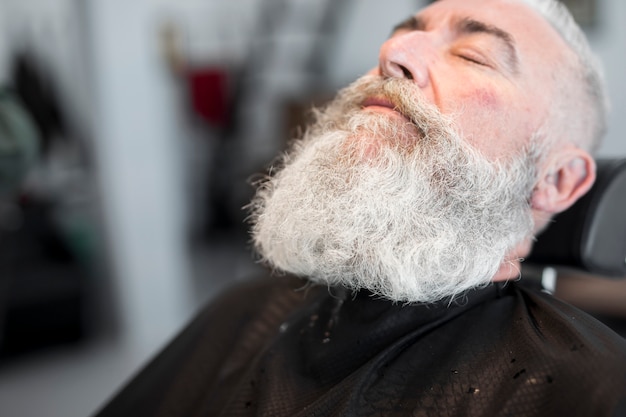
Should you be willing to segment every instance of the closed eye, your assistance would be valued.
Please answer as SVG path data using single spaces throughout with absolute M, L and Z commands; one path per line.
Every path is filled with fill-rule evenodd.
M 487 64 L 484 60 L 484 59 L 471 55 L 465 54 L 458 54 L 459 57 L 467 61 L 480 65 L 487 66 Z
M 484 66 L 491 67 L 491 61 L 484 56 L 483 54 L 476 52 L 472 50 L 466 50 L 464 49 L 453 52 L 454 55 L 466 61 L 479 65 Z

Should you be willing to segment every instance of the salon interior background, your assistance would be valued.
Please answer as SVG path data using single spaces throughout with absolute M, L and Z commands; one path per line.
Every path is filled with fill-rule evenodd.
M 0 415 L 87 416 L 221 287 L 257 271 L 245 247 L 244 214 L 240 208 L 252 194 L 247 180 L 266 165 L 283 146 L 302 116 L 302 110 L 328 96 L 376 64 L 378 48 L 394 24 L 423 5 L 427 0 L 187 0 L 0 0 L 0 88 L 19 96 L 38 133 L 40 149 L 17 193 L 0 195 L 0 228 L 5 237 L 0 244 L 0 340 Z M 600 156 L 626 156 L 626 71 L 626 2 L 611 0 L 574 0 L 594 48 L 604 61 L 613 109 L 609 119 L 609 133 Z M 29 327 L 48 326 L 55 331 L 26 334 Z

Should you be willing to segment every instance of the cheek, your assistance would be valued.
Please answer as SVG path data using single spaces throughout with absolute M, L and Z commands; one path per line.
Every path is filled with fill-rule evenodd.
M 492 90 L 493 89 L 472 89 L 463 93 L 458 96 L 458 101 L 456 104 L 462 126 L 464 132 L 473 136 L 478 134 L 478 137 L 485 135 L 491 136 L 500 134 L 500 128 L 508 123 L 501 119 L 506 119 L 507 109 L 511 107 L 505 103 L 502 97 Z
M 461 96 L 460 104 L 462 107 L 459 121 L 466 140 L 490 159 L 496 159 L 503 155 L 509 154 L 516 145 L 517 139 L 515 135 L 518 131 L 513 115 L 512 109 L 515 105 L 491 89 L 474 89 Z
M 501 108 L 501 100 L 498 96 L 493 90 L 485 89 L 479 89 L 469 92 L 466 96 L 466 101 L 471 105 L 478 109 L 484 109 L 488 111 L 492 111 Z

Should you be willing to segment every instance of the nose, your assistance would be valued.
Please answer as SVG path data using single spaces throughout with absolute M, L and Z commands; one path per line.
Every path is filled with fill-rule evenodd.
M 379 71 L 384 77 L 402 78 L 414 81 L 421 88 L 427 87 L 430 81 L 429 68 L 429 64 L 432 60 L 434 56 L 434 49 L 431 40 L 428 39 L 427 33 L 419 31 L 412 31 L 407 33 L 396 35 L 390 38 L 382 45 L 379 55 Z

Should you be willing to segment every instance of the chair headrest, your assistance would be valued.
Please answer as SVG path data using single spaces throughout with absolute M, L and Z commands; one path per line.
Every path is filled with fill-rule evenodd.
M 592 189 L 569 209 L 555 217 L 551 225 L 539 235 L 527 262 L 544 265 L 573 267 L 594 274 L 618 277 L 626 277 L 626 158 L 621 159 L 601 159 L 597 161 L 597 179 Z

